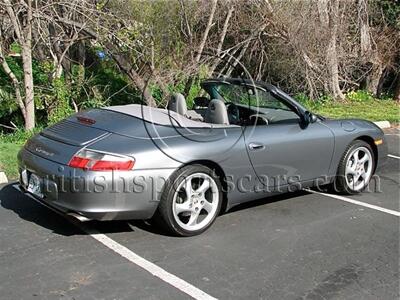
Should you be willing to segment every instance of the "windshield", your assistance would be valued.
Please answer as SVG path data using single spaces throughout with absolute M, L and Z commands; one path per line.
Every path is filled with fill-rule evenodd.
M 225 102 L 225 103 L 230 102 L 239 105 L 244 106 L 248 106 L 253 109 L 260 108 L 277 109 L 282 110 L 291 111 L 291 109 L 266 90 L 261 88 L 248 85 L 222 84 L 215 84 L 214 89 Z

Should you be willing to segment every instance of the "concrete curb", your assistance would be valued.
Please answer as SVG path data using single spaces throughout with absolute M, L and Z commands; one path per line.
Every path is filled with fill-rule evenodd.
M 390 123 L 387 121 L 378 121 L 373 123 L 375 124 L 382 129 L 386 129 L 391 127 Z
M 0 184 L 8 183 L 8 180 L 6 174 L 4 172 L 0 172 Z

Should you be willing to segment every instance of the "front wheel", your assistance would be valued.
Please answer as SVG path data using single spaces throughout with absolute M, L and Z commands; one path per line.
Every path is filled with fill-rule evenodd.
M 222 202 L 222 190 L 220 180 L 211 169 L 201 165 L 189 165 L 177 171 L 167 183 L 163 193 L 161 199 L 156 216 L 158 222 L 165 226 L 172 234 L 183 236 L 193 236 L 201 233 L 211 226 L 220 211 Z
M 336 179 L 335 184 L 336 189 L 340 192 L 350 194 L 358 193 L 364 190 L 368 185 L 373 174 L 375 166 L 375 160 L 373 152 L 369 144 L 363 141 L 355 140 L 349 145 L 340 162 Z

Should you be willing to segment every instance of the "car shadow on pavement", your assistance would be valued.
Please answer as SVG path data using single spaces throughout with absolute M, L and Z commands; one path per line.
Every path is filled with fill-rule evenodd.
M 66 236 L 79 235 L 87 235 L 79 226 L 73 225 L 79 222 L 68 216 L 63 216 L 42 205 L 13 188 L 13 183 L 0 188 L 0 204 L 2 208 L 13 211 L 16 214 L 23 220 L 34 223 L 44 228 L 48 229 L 57 234 Z M 86 223 L 85 227 L 90 228 L 95 228 L 103 233 L 126 232 L 132 232 L 133 230 L 126 222 L 120 221 L 106 222 L 100 225 L 101 222 L 92 221 Z
M 34 201 L 34 200 L 24 195 L 12 187 L 12 183 L 3 187 L 0 191 L 0 204 L 2 208 L 13 211 L 16 214 L 23 220 L 34 223 L 40 226 L 48 229 L 58 234 L 68 236 L 79 234 L 83 234 L 80 230 L 56 213 Z
M 228 214 L 236 212 L 242 210 L 251 208 L 268 204 L 289 199 L 303 196 L 309 194 L 309 192 L 303 190 L 299 190 L 297 191 L 289 192 L 272 196 L 261 198 L 257 200 L 253 200 L 248 202 L 237 205 L 232 208 L 225 213 Z
M 83 229 L 84 227 L 86 231 L 95 231 L 106 234 L 113 233 L 134 232 L 136 228 L 156 235 L 171 236 L 168 232 L 153 222 L 137 220 L 127 221 L 90 221 L 86 222 L 82 225 L 78 224 L 80 222 L 69 216 L 63 216 L 42 205 L 13 188 L 12 183 L 0 189 L 0 205 L 5 209 L 12 211 L 25 221 L 31 222 L 48 229 L 57 234 L 67 236 L 88 234 Z M 302 191 L 282 194 L 263 198 L 238 205 L 223 214 L 230 214 L 238 211 L 289 199 L 305 195 L 308 192 Z

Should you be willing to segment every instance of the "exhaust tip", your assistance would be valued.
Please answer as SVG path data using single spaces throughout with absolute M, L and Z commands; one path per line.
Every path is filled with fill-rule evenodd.
M 90 221 L 92 220 L 88 218 L 79 214 L 72 212 L 70 212 L 66 214 L 69 215 L 67 216 L 74 217 L 72 218 L 79 220 L 77 221 L 84 222 Z

